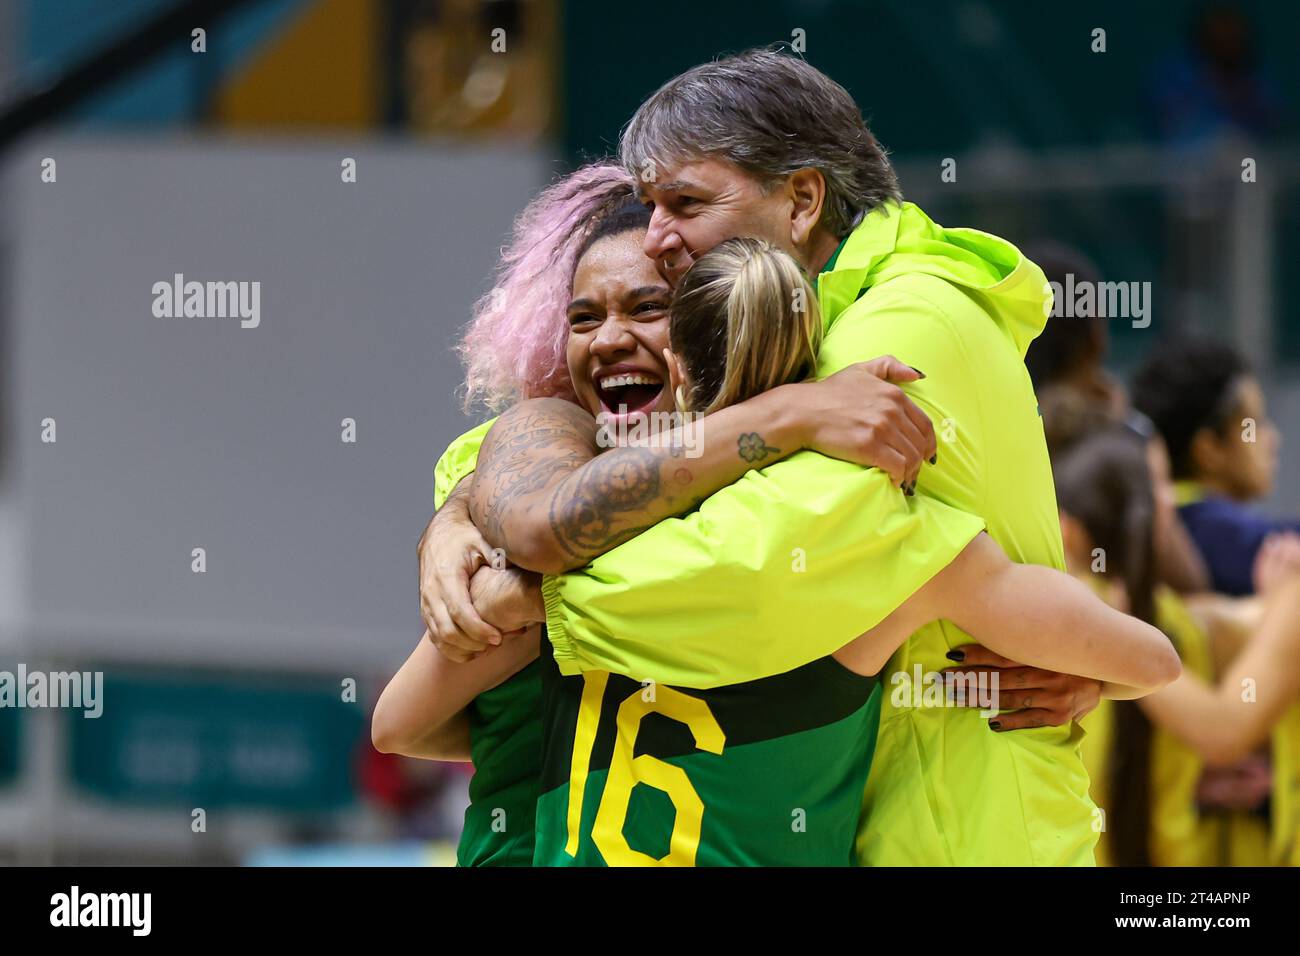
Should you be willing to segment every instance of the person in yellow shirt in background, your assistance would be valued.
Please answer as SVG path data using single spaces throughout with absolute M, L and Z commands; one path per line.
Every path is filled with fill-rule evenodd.
M 1184 662 L 1182 678 L 1139 702 L 1105 701 L 1082 722 L 1088 734 L 1082 750 L 1093 782 L 1091 794 L 1103 812 L 1098 862 L 1113 865 L 1197 866 L 1300 863 L 1297 844 L 1297 759 L 1300 755 L 1300 574 L 1281 574 L 1250 625 L 1250 641 L 1216 670 L 1216 645 L 1237 641 L 1243 615 L 1231 612 L 1222 600 L 1185 600 L 1156 580 L 1155 543 L 1165 522 L 1177 521 L 1167 455 L 1158 436 L 1104 420 L 1053 444 L 1053 464 L 1068 568 L 1116 607 L 1157 625 L 1172 639 Z M 1208 769 L 1236 765 L 1270 740 L 1274 764 L 1271 831 L 1265 834 L 1256 817 L 1243 812 L 1206 809 L 1198 798 Z M 1044 412 L 1050 421 L 1064 414 L 1049 397 Z

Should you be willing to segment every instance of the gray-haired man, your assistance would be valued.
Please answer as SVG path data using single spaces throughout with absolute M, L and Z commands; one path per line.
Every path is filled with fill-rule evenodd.
M 1023 353 L 1044 325 L 1050 305 L 1042 272 L 1007 242 L 972 229 L 943 229 L 902 198 L 893 168 L 845 89 L 800 59 L 761 49 L 702 65 L 667 82 L 641 106 L 622 135 L 621 157 L 654 211 L 644 250 L 674 283 L 708 248 L 735 235 L 763 237 L 794 255 L 816 281 L 826 329 L 817 372 L 821 376 L 880 354 L 892 354 L 928 375 L 907 392 L 930 417 L 941 437 L 938 463 L 923 470 L 916 490 L 984 519 L 990 533 L 1015 561 L 1065 567 L 1050 466 Z M 580 671 L 610 667 L 608 636 L 645 628 L 646 608 L 669 603 L 680 621 L 698 604 L 702 635 L 721 644 L 761 629 L 799 635 L 808 660 L 830 653 L 861 631 L 858 605 L 884 581 L 863 580 L 844 559 L 863 530 L 851 519 L 862 503 L 863 486 L 843 481 L 836 463 L 795 458 L 763 470 L 766 482 L 740 482 L 717 493 L 698 513 L 660 524 L 578 571 L 546 580 L 548 626 L 558 657 Z M 1001 673 L 1003 715 L 986 722 L 973 709 L 913 707 L 911 692 L 886 701 L 858 839 L 857 861 L 869 865 L 1091 865 L 1096 834 L 1075 719 L 1095 707 L 1100 689 L 1095 681 L 1011 666 Z M 929 675 L 982 650 L 948 622 L 937 622 L 914 634 L 886 668 L 888 674 Z M 735 585 L 734 568 L 711 568 L 716 541 L 741 540 L 761 580 L 727 606 L 720 594 Z M 816 520 L 790 522 L 781 505 L 814 492 L 822 498 Z M 754 663 L 754 680 L 782 665 L 770 660 Z M 869 494 L 900 494 L 885 478 Z M 754 602 L 753 592 L 776 592 L 780 599 Z

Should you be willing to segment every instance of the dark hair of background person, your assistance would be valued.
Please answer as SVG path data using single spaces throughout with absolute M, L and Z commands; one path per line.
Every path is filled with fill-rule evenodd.
M 1036 390 L 1066 379 L 1083 367 L 1101 363 L 1109 346 L 1105 316 L 1075 317 L 1063 314 L 1049 317 L 1043 332 L 1030 344 L 1025 361 Z M 1063 290 L 1071 285 L 1069 278 L 1072 274 L 1074 287 L 1082 282 L 1095 283 L 1100 281 L 1100 271 L 1082 252 L 1066 244 L 1051 240 L 1037 240 L 1022 247 L 1023 254 L 1042 269 L 1048 282 L 1058 284 Z
M 1154 498 L 1145 440 L 1135 431 L 1123 425 L 1106 425 L 1078 439 L 1053 457 L 1053 471 L 1060 508 L 1082 524 L 1096 547 L 1104 550 L 1108 571 L 1121 577 L 1129 603 L 1129 614 L 1157 627 L 1155 605 L 1156 566 L 1153 536 Z M 1114 722 L 1107 783 L 1109 803 L 1107 826 L 1111 835 L 1115 865 L 1150 866 L 1151 764 L 1152 725 L 1135 701 L 1113 701 Z
M 1184 334 L 1168 336 L 1153 346 L 1147 359 L 1134 376 L 1131 396 L 1135 408 L 1151 419 L 1167 443 L 1174 479 L 1187 479 L 1195 477 L 1191 448 L 1194 437 L 1204 427 L 1220 433 L 1236 411 L 1241 377 L 1249 373 L 1247 362 L 1226 342 L 1204 334 Z

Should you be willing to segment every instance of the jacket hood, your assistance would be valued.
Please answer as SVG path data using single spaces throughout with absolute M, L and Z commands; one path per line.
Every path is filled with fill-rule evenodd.
M 1012 244 L 996 236 L 969 228 L 945 228 L 933 222 L 919 207 L 909 202 L 886 204 L 870 212 L 845 240 L 830 270 L 819 275 L 817 285 L 825 330 L 829 330 L 842 313 L 867 289 L 899 277 L 918 273 L 934 276 L 979 293 L 986 301 L 986 312 L 1014 342 L 1022 358 L 1031 343 L 1043 330 L 1052 306 L 1052 292 L 1041 269 L 1027 258 Z

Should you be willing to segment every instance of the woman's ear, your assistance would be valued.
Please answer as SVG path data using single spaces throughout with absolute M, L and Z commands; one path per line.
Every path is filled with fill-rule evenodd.
M 686 378 L 683 365 L 678 357 L 670 348 L 663 348 L 663 354 L 669 377 L 669 387 L 674 398 L 678 412 L 686 412 L 685 389 L 685 382 Z

